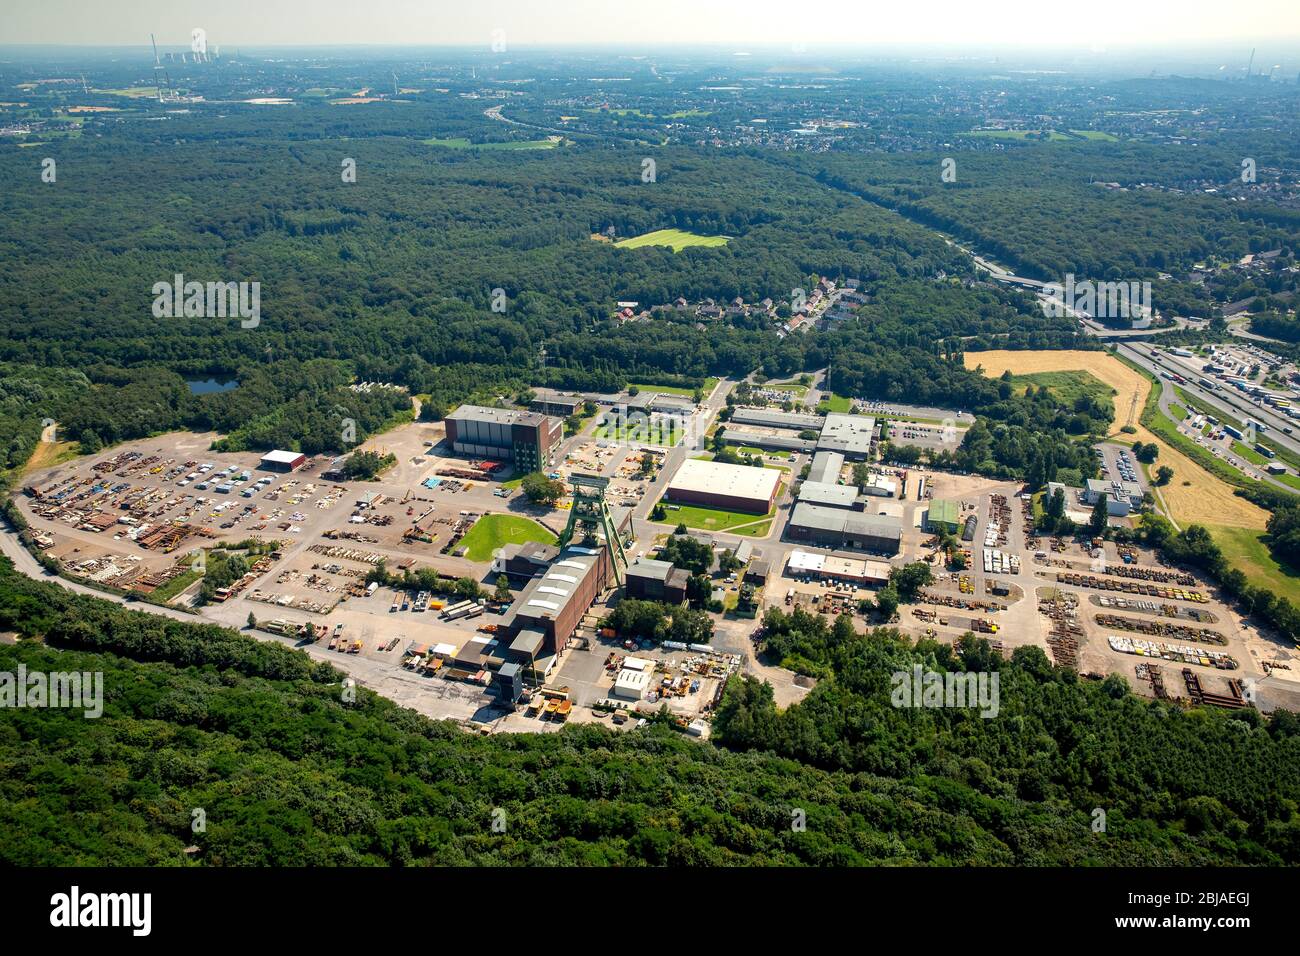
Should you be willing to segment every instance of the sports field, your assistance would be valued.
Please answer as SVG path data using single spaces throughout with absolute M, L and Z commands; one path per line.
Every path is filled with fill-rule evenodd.
M 466 556 L 469 560 L 481 562 L 490 561 L 497 550 L 509 543 L 539 542 L 546 544 L 555 544 L 557 537 L 541 525 L 530 519 L 517 516 L 500 514 L 488 514 L 479 519 L 459 543 L 467 549 Z
M 714 247 L 725 245 L 730 238 L 725 236 L 704 236 L 677 229 L 664 229 L 619 241 L 614 244 L 619 248 L 638 248 L 648 246 L 667 246 L 677 252 L 684 248 L 695 246 Z

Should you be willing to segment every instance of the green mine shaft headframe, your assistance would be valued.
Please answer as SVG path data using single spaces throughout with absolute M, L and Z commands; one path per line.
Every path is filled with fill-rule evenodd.
M 570 476 L 572 504 L 566 526 L 559 538 L 558 544 L 561 549 L 572 542 L 580 525 L 584 542 L 602 538 L 608 547 L 616 581 L 620 586 L 624 583 L 622 569 L 628 566 L 628 560 L 622 539 L 617 532 L 604 493 L 610 480 L 600 476 L 576 474 Z

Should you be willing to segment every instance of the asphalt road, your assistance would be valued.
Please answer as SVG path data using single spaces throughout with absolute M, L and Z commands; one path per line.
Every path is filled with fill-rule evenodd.
M 1187 381 L 1181 388 L 1198 399 L 1237 418 L 1252 418 L 1268 426 L 1268 437 L 1291 452 L 1300 455 L 1300 439 L 1284 433 L 1283 429 L 1295 427 L 1291 420 L 1267 407 L 1260 405 L 1228 392 L 1210 391 L 1196 383 L 1195 379 L 1190 377 L 1187 367 L 1163 357 L 1151 358 L 1147 349 L 1140 350 L 1132 346 L 1122 344 L 1117 346 L 1117 352 L 1157 375 L 1161 370 L 1182 375 Z

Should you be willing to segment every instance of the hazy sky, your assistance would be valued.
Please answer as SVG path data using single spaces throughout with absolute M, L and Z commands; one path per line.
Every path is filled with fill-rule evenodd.
M 502 30 L 509 45 L 703 43 L 737 47 L 765 45 L 876 45 L 882 43 L 992 45 L 1075 48 L 1247 43 L 1277 47 L 1284 38 L 1300 38 L 1300 0 L 869 0 L 1 0 L 0 43 L 145 44 L 151 31 L 163 45 L 187 44 L 192 28 L 203 27 L 211 43 L 234 46 L 313 44 L 491 45 L 494 30 Z

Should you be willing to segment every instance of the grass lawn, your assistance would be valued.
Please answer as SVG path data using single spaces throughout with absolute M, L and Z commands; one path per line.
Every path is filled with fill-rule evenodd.
M 1279 564 L 1270 553 L 1259 532 L 1252 529 L 1211 525 L 1207 527 L 1215 541 L 1219 546 L 1229 566 L 1240 568 L 1253 583 L 1267 587 L 1280 597 L 1285 596 L 1292 602 L 1300 601 L 1300 577 L 1296 577 L 1296 571 Z
M 50 467 L 76 458 L 79 453 L 79 442 L 54 442 L 40 441 L 36 445 L 31 456 L 22 469 L 24 473 Z
M 784 459 L 788 459 L 792 456 L 790 451 L 783 449 L 766 450 L 751 446 L 729 445 L 739 453 L 754 456 L 773 456 Z
M 1171 402 L 1169 408 L 1176 416 L 1180 422 L 1186 419 L 1190 415 L 1186 408 L 1176 403 Z
M 618 241 L 614 245 L 619 248 L 638 248 L 648 246 L 669 246 L 675 253 L 690 246 L 716 247 L 725 245 L 730 237 L 722 236 L 704 236 L 677 229 L 662 229 L 639 236 Z
M 148 594 L 149 600 L 165 603 L 173 599 L 191 585 L 202 576 L 200 572 L 193 570 L 189 570 L 164 584 Z
M 767 383 L 760 387 L 771 390 L 789 391 L 801 397 L 806 394 L 808 390 L 808 386 L 796 383 L 782 383 L 776 384 L 772 383 Z
M 158 94 L 158 87 L 150 86 L 148 87 L 141 87 L 106 89 L 96 89 L 94 92 L 98 94 L 120 96 L 130 98 L 155 98 Z
M 1112 142 L 1118 142 L 1119 138 L 1113 134 L 1107 132 L 1091 130 L 1078 130 L 1070 129 L 1069 133 L 1085 139 Z
M 727 531 L 733 534 L 760 537 L 766 535 L 770 529 L 775 510 L 765 515 L 688 505 L 675 505 L 665 502 L 666 517 L 662 524 L 674 527 L 679 524 L 685 524 L 688 528 L 706 531 Z
M 1271 438 L 1264 436 L 1257 436 L 1259 443 L 1272 450 L 1275 454 L 1278 460 L 1291 466 L 1300 469 L 1300 457 L 1277 443 Z
M 1267 458 L 1240 442 L 1234 441 L 1231 446 L 1233 451 L 1240 457 L 1253 464 L 1258 466 L 1262 466 L 1269 462 Z
M 1206 416 L 1214 418 L 1221 424 L 1227 424 L 1236 427 L 1244 427 L 1244 423 L 1237 417 L 1197 399 L 1195 396 L 1175 385 L 1174 392 L 1188 408 Z
M 674 431 L 667 427 L 655 427 L 647 425 L 621 425 L 603 425 L 597 428 L 593 434 L 594 438 L 602 440 L 632 441 L 660 447 L 673 447 L 680 443 L 685 432 L 680 429 Z
M 1095 401 L 1114 411 L 1114 390 L 1088 372 L 1080 370 L 1041 372 L 1013 376 L 1010 382 L 1014 391 L 1021 394 L 1031 383 L 1036 389 L 1046 386 L 1054 397 L 1064 406 L 1071 407 L 1080 396 L 1087 395 Z
M 695 389 L 691 387 L 640 382 L 629 383 L 629 388 L 635 387 L 641 392 L 649 392 L 680 395 L 689 398 L 693 397 Z M 700 388 L 706 398 L 717 385 L 718 379 L 712 377 L 704 380 Z
M 673 527 L 684 523 L 688 528 L 707 531 L 725 531 L 742 536 L 763 537 L 770 531 L 776 511 L 775 506 L 765 515 L 675 503 L 660 499 L 666 510 L 666 517 L 662 523 Z M 775 500 L 779 501 L 786 484 L 784 477 L 778 484 Z M 790 470 L 781 466 L 770 466 L 786 473 Z
M 817 411 L 822 414 L 829 413 L 849 413 L 852 401 L 848 398 L 832 394 L 829 398 L 823 398 L 817 407 Z
M 546 544 L 554 544 L 558 538 L 548 530 L 531 519 L 511 515 L 497 514 L 488 514 L 479 519 L 461 540 L 459 545 L 467 548 L 466 557 L 472 561 L 486 562 L 490 560 L 496 550 L 510 543 L 540 542 Z

